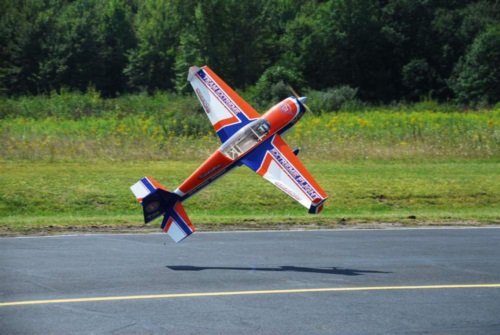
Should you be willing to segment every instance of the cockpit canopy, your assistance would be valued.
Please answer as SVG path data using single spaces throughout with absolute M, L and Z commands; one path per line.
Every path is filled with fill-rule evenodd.
M 270 130 L 270 123 L 265 119 L 259 119 L 250 123 L 242 128 L 227 140 L 219 149 L 224 155 L 233 160 L 239 157 L 255 146 L 266 137 Z

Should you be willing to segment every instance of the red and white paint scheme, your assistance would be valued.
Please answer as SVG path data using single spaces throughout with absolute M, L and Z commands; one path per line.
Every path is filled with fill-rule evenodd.
M 194 228 L 182 206 L 181 203 L 234 168 L 244 164 L 304 206 L 309 209 L 309 213 L 317 214 L 322 210 L 323 204 L 328 197 L 297 157 L 298 150 L 292 151 L 280 136 L 290 129 L 306 112 L 304 105 L 306 98 L 292 96 L 276 104 L 262 116 L 256 111 L 207 66 L 201 68 L 190 67 L 188 79 L 203 108 L 222 143 L 220 147 L 189 177 L 172 193 L 150 177 L 144 177 L 130 188 L 143 207 L 144 217 L 146 223 L 163 215 L 162 229 L 178 242 L 194 232 Z

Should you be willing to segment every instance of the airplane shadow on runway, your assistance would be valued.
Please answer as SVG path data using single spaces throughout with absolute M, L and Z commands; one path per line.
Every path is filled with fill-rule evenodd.
M 315 268 L 307 267 L 287 266 L 273 267 L 269 268 L 257 267 L 200 267 L 196 266 L 182 265 L 175 266 L 165 266 L 168 268 L 175 271 L 191 271 L 214 270 L 230 270 L 253 271 L 283 272 L 299 272 L 312 273 L 329 274 L 336 275 L 357 276 L 372 273 L 384 274 L 388 274 L 392 272 L 376 271 L 369 270 L 347 269 L 334 267 L 330 268 Z

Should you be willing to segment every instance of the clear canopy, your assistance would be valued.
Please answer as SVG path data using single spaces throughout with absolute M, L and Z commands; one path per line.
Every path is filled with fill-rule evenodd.
M 252 148 L 258 143 L 262 141 L 270 131 L 270 126 L 268 121 L 264 119 L 259 119 L 250 123 L 241 129 L 232 136 L 220 147 L 220 151 L 226 156 L 233 160 L 237 158 Z

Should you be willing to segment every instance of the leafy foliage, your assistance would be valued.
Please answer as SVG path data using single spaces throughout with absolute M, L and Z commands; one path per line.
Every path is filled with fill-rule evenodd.
M 90 86 L 106 98 L 132 92 L 176 91 L 183 94 L 188 92 L 185 80 L 188 66 L 208 64 L 233 87 L 255 93 L 257 100 L 265 104 L 273 97 L 280 95 L 285 84 L 292 84 L 299 91 L 307 89 L 324 92 L 333 87 L 349 86 L 357 88 L 356 98 L 369 102 L 416 101 L 428 98 L 446 101 L 453 99 L 468 105 L 494 104 L 498 102 L 497 80 L 498 65 L 495 61 L 496 33 L 500 20 L 500 2 L 487 0 L 449 1 L 409 0 L 305 0 L 211 0 L 203 1 L 157 0 L 146 1 L 130 0 L 64 0 L 52 1 L 2 0 L 0 4 L 0 94 L 11 95 L 49 93 L 63 88 L 85 92 Z M 290 78 L 273 79 L 269 74 L 282 68 L 292 73 L 297 83 L 289 83 Z M 488 76 L 483 81 L 474 76 Z
M 331 88 L 324 91 L 311 91 L 307 93 L 308 98 L 310 102 L 308 102 L 308 106 L 314 111 L 325 112 L 329 112 L 338 111 L 346 107 L 350 103 L 356 103 L 356 96 L 358 89 L 345 85 L 337 87 Z
M 288 86 L 295 87 L 299 87 L 303 82 L 299 75 L 291 69 L 279 65 L 268 68 L 259 79 L 256 84 L 254 90 L 254 100 L 256 100 L 256 104 L 261 107 L 269 107 L 269 105 L 285 98 L 291 95 L 291 93 Z
M 483 33 L 476 38 L 463 59 L 456 66 L 454 76 L 451 81 L 451 85 L 457 97 L 457 99 L 464 103 L 468 103 L 486 105 L 495 103 L 500 101 L 500 68 L 498 65 L 500 58 L 500 24 L 489 28 Z
M 138 45 L 128 53 L 128 57 L 129 63 L 125 69 L 125 73 L 129 79 L 130 86 L 134 89 L 142 91 L 146 91 L 151 94 L 158 90 L 172 89 L 174 84 L 173 77 L 174 79 L 173 67 L 175 59 L 175 49 L 178 43 L 177 31 L 178 25 L 178 18 L 173 8 L 168 2 L 161 0 L 143 1 L 136 16 L 137 33 Z

